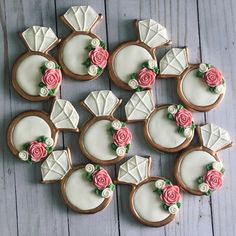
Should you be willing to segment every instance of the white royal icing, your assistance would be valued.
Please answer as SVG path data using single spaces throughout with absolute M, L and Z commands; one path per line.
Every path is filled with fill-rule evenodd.
M 183 78 L 182 85 L 182 89 L 184 97 L 192 104 L 196 106 L 208 106 L 213 104 L 216 102 L 220 95 L 209 91 L 209 88 L 205 82 L 200 78 L 196 76 L 198 69 L 194 69 L 187 73 L 187 75 Z
M 97 195 L 94 190 L 95 186 L 90 182 L 86 179 L 86 173 L 84 169 L 78 169 L 73 172 L 68 178 L 65 184 L 65 193 L 69 202 L 76 207 L 82 210 L 90 210 L 95 208 L 102 204 L 105 199 L 100 196 Z
M 179 172 L 180 170 L 180 176 L 183 182 L 186 186 L 187 187 L 194 190 L 198 190 L 198 187 L 197 178 L 206 174 L 206 165 L 216 161 L 214 157 L 207 152 L 203 151 L 191 151 L 193 152 L 188 153 L 181 162 Z
M 50 137 L 51 137 L 51 131 L 50 127 L 46 121 L 41 118 L 37 116 L 27 116 L 22 119 L 15 125 L 12 136 L 12 140 L 13 144 L 18 151 L 21 151 L 24 144 L 27 143 L 34 141 L 41 136 Z
M 120 49 L 117 53 L 114 58 L 113 67 L 113 69 L 117 77 L 123 82 L 128 84 L 130 77 L 132 73 L 137 73 L 141 68 L 142 63 L 143 63 L 149 60 L 153 59 L 150 53 L 144 48 L 140 46 L 136 45 L 130 45 Z
M 99 160 L 112 160 L 116 158 L 117 156 L 115 152 L 111 147 L 111 145 L 113 142 L 112 136 L 109 131 L 109 129 L 111 125 L 111 121 L 107 120 L 99 120 L 91 125 L 85 132 L 83 142 L 84 140 L 84 146 L 87 152 L 91 155 Z
M 186 137 L 185 137 L 179 133 L 178 132 L 177 128 L 175 121 L 171 120 L 167 118 L 168 109 L 166 108 L 162 108 L 164 109 L 161 109 L 153 115 L 151 117 L 149 121 L 147 129 L 150 136 L 153 142 L 163 147 L 168 148 L 174 148 L 182 144 L 186 139 Z
M 54 44 L 58 39 L 50 27 L 32 26 L 25 30 L 22 34 L 23 37 L 30 50 L 35 51 L 44 52 Z
M 125 106 L 125 111 L 127 120 L 142 120 L 147 119 L 150 114 L 151 114 L 155 107 L 153 96 L 150 90 L 145 90 L 147 91 L 135 92 Z
M 18 84 L 24 92 L 32 96 L 38 96 L 40 92 L 40 87 L 38 86 L 41 81 L 41 77 L 43 76 L 41 72 L 40 67 L 44 65 L 44 63 L 48 61 L 49 60 L 45 57 L 40 55 L 30 55 L 20 62 L 20 63 L 16 70 L 16 80 Z
M 54 181 L 62 179 L 71 168 L 70 159 L 69 155 L 67 150 L 60 150 L 58 151 L 53 151 L 42 164 L 41 166 L 41 170 L 42 176 L 43 181 Z
M 136 155 L 124 163 L 119 167 L 118 180 L 124 182 L 134 184 L 138 184 L 144 180 L 148 178 L 149 164 L 148 159 L 143 157 L 139 156 Z
M 167 218 L 170 214 L 169 212 L 163 209 L 163 203 L 160 199 L 157 193 L 154 192 L 155 188 L 155 181 L 154 181 L 143 184 L 137 190 L 134 195 L 134 199 L 133 204 L 134 202 L 134 208 L 138 215 L 143 219 L 150 222 L 158 222 L 163 220 Z
M 94 115 L 99 116 L 107 116 L 111 114 L 119 102 L 119 99 L 114 95 L 112 91 L 108 90 L 103 90 L 99 91 L 94 91 L 89 94 L 84 101 L 84 102 Z
M 83 66 L 83 62 L 85 62 L 88 57 L 88 53 L 89 53 L 86 47 L 90 44 L 92 37 L 88 35 L 75 35 L 75 36 L 65 43 L 63 50 L 61 54 L 62 59 L 65 65 L 72 73 L 80 75 L 84 75 L 88 74 L 88 70 L 84 64 Z
M 68 9 L 66 13 L 65 12 L 64 17 L 67 21 L 73 28 L 74 30 L 79 31 L 89 31 L 98 18 L 98 14 L 96 12 L 92 7 L 88 6 L 72 6 L 72 7 Z
M 228 145 L 232 142 L 229 134 L 227 131 L 216 125 L 212 124 L 207 124 L 200 127 L 202 140 L 203 142 L 203 146 L 204 146 L 214 151 L 217 151 L 223 148 Z

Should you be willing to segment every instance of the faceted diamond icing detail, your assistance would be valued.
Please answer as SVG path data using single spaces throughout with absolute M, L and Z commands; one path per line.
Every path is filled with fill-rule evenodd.
M 94 91 L 90 93 L 84 101 L 84 102 L 86 105 L 95 116 L 104 116 L 109 115 L 113 112 L 115 107 L 116 107 L 119 102 L 119 99 L 109 90 L 102 90 L 100 91 Z
M 72 6 L 72 7 L 68 9 L 66 13 L 65 12 L 64 17 L 67 21 L 72 27 L 75 31 L 89 31 L 94 24 L 98 18 L 99 15 L 96 12 L 92 7 L 88 6 Z
M 138 25 L 139 29 L 140 40 L 144 43 L 153 48 L 156 47 L 166 44 L 169 40 L 166 28 L 155 21 L 151 19 L 147 20 L 145 20 L 139 21 Z
M 47 27 L 36 26 L 32 26 L 25 30 L 22 34 L 23 37 L 30 50 L 35 51 L 44 52 L 48 50 L 58 39 L 56 35 L 54 33 L 51 28 Z
M 78 124 L 79 120 L 79 116 L 77 112 L 73 106 L 69 101 L 60 99 L 57 99 L 54 104 L 53 107 L 50 117 L 50 118 L 54 124 L 58 129 L 77 129 Z
M 200 127 L 201 132 L 201 136 L 203 144 L 203 146 L 204 146 L 212 150 L 213 151 L 217 151 L 225 147 L 231 143 L 232 142 L 229 134 L 227 131 L 216 125 L 212 124 L 207 124 L 205 125 Z
M 42 162 L 41 169 L 42 177 L 43 181 L 56 181 L 62 179 L 71 168 L 71 166 L 69 154 L 67 150 L 61 150 L 59 151 L 53 151 L 43 163 Z
M 150 90 L 146 90 L 146 91 L 139 92 L 135 92 L 132 96 L 128 102 L 125 106 L 125 111 L 127 120 L 143 120 L 147 118 L 151 113 L 154 109 L 155 107 L 152 94 Z
M 172 48 L 172 49 L 168 51 L 165 55 L 160 61 L 160 74 L 179 75 L 188 67 L 188 60 L 187 51 L 185 47 L 184 49 L 178 48 Z
M 149 164 L 147 163 L 149 163 L 148 159 L 140 156 L 135 155 L 135 156 L 131 158 L 119 167 L 118 180 L 124 182 L 134 184 L 138 184 L 144 180 L 148 178 Z

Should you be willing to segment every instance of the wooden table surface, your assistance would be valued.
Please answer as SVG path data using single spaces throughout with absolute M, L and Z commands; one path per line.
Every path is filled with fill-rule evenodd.
M 219 236 L 226 235 L 231 236 L 236 235 L 236 150 L 232 148 L 221 153 L 226 171 L 223 189 L 214 193 L 211 197 L 198 197 L 183 193 L 183 205 L 175 221 L 165 227 L 159 228 L 152 228 L 141 225 L 132 217 L 128 207 L 128 196 L 131 188 L 124 186 L 118 187 L 112 202 L 104 211 L 93 215 L 82 215 L 74 213 L 65 206 L 60 196 L 58 184 L 40 185 L 41 174 L 39 165 L 28 165 L 15 159 L 8 150 L 5 139 L 7 126 L 12 118 L 20 112 L 30 109 L 50 110 L 50 102 L 38 103 L 28 102 L 20 98 L 13 89 L 11 83 L 11 70 L 14 62 L 18 56 L 27 50 L 17 34 L 32 25 L 50 26 L 62 39 L 70 32 L 57 17 L 63 14 L 71 5 L 90 5 L 104 16 L 102 23 L 96 28 L 97 34 L 107 42 L 109 50 L 112 51 L 119 43 L 137 38 L 132 22 L 135 18 L 140 19 L 151 18 L 166 26 L 174 46 L 188 46 L 190 53 L 190 62 L 195 63 L 202 61 L 210 62 L 222 70 L 228 85 L 226 96 L 222 104 L 216 109 L 207 113 L 194 113 L 194 117 L 197 123 L 213 122 L 229 130 L 233 140 L 236 140 L 236 78 L 236 1 L 232 0 L 149 0 L 91 0 L 87 1 L 55 0 L 0 0 L 0 103 L 1 111 L 0 128 L 2 132 L 0 143 L 0 236 L 7 236 L 15 235 L 24 236 L 55 236 L 102 235 L 106 236 L 127 235 L 154 235 Z M 62 86 L 60 96 L 71 101 L 75 106 L 80 115 L 80 127 L 90 115 L 79 106 L 79 101 L 85 98 L 90 91 L 104 89 L 110 89 L 126 103 L 132 93 L 119 90 L 109 81 L 107 72 L 97 80 L 88 82 L 77 82 L 65 77 Z M 129 154 L 151 155 L 153 159 L 152 174 L 169 178 L 173 180 L 173 167 L 176 155 L 162 154 L 152 150 L 144 140 L 142 128 L 142 124 L 130 125 L 134 133 L 134 141 Z M 176 91 L 176 81 L 172 79 L 164 79 L 156 83 L 155 93 L 157 104 L 178 102 Z M 58 145 L 58 149 L 68 145 L 72 150 L 72 156 L 74 164 L 87 162 L 78 148 L 78 137 L 74 134 L 61 134 Z M 115 115 L 120 118 L 124 118 L 124 106 L 121 106 Z M 110 171 L 114 177 L 118 170 L 112 165 Z M 157 57 L 163 56 L 164 50 L 158 50 Z M 53 50 L 54 56 L 58 52 Z

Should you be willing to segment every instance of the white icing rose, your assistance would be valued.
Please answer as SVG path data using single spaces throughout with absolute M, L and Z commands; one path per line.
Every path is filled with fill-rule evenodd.
M 97 75 L 98 67 L 96 65 L 92 65 L 90 66 L 89 66 L 88 70 L 88 74 L 92 76 L 96 76 Z
M 20 151 L 18 155 L 21 160 L 26 161 L 28 160 L 29 155 L 27 151 L 23 150 L 24 151 Z
M 117 156 L 121 156 L 121 157 L 125 155 L 126 153 L 126 148 L 124 147 L 118 147 L 116 150 L 116 152 Z
M 193 133 L 193 130 L 191 128 L 188 128 L 184 129 L 184 136 L 187 138 L 191 137 Z
M 48 95 L 49 91 L 47 87 L 45 86 L 46 87 L 42 87 L 40 90 L 40 91 L 39 95 L 43 97 L 46 97 Z
M 207 65 L 205 63 L 201 63 L 199 66 L 199 71 L 203 73 L 205 73 L 208 69 Z
M 163 189 L 165 186 L 166 185 L 164 180 L 159 179 L 159 181 L 158 179 L 155 183 L 155 187 L 159 189 Z
M 217 86 L 214 91 L 216 92 L 214 93 L 220 94 L 224 93 L 225 87 L 222 83 L 221 85 Z
M 149 60 L 148 63 L 148 68 L 150 69 L 154 69 L 152 68 L 157 67 L 157 62 L 154 60 Z
M 113 193 L 111 189 L 107 188 L 103 189 L 105 190 L 102 190 L 101 196 L 104 198 L 109 198 L 112 194 Z
M 198 186 L 200 191 L 204 193 L 208 192 L 209 188 L 208 184 L 204 183 L 202 183 Z
M 111 125 L 113 129 L 114 128 L 115 130 L 119 130 L 122 126 L 122 123 L 118 120 L 114 120 Z
M 223 166 L 222 162 L 221 162 L 216 161 L 212 163 L 212 165 L 213 169 L 219 172 L 220 172 L 223 167 Z
M 176 214 L 179 210 L 178 206 L 175 204 L 173 205 L 171 205 L 168 210 L 169 210 L 170 214 Z
M 91 45 L 94 49 L 95 48 L 99 46 L 100 46 L 100 40 L 96 38 L 95 38 L 91 40 Z
M 139 88 L 138 87 L 139 85 L 137 80 L 135 79 L 131 79 L 130 81 L 129 79 L 128 85 L 133 89 Z
M 168 107 L 168 112 L 172 114 L 172 115 L 176 114 L 177 110 L 175 105 L 172 105 Z
M 50 147 L 52 147 L 54 143 L 54 140 L 50 137 L 49 137 L 45 140 L 45 144 Z
M 47 69 L 55 69 L 56 68 L 56 64 L 52 61 L 46 61 L 45 64 L 44 64 Z
M 93 173 L 95 170 L 95 166 L 92 164 L 87 164 L 85 167 L 85 171 L 89 173 Z

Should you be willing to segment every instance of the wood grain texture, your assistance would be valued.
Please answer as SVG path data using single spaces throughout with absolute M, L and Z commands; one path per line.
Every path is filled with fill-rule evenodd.
M 19 97 L 11 86 L 11 68 L 17 57 L 26 50 L 19 38 L 17 33 L 34 24 L 39 25 L 50 26 L 59 37 L 63 38 L 71 32 L 58 18 L 72 5 L 90 5 L 104 17 L 101 23 L 96 27 L 95 32 L 108 44 L 108 48 L 111 52 L 119 43 L 136 39 L 137 35 L 132 23 L 135 18 L 139 19 L 152 18 L 164 25 L 167 29 L 174 46 L 188 46 L 190 53 L 190 63 L 197 63 L 202 60 L 213 64 L 222 70 L 228 85 L 226 97 L 220 107 L 207 113 L 193 113 L 196 123 L 210 122 L 215 123 L 229 130 L 234 141 L 236 138 L 236 102 L 235 98 L 236 88 L 235 76 L 236 48 L 235 44 L 236 32 L 236 2 L 232 0 L 177 0 L 87 0 L 53 0 L 0 0 L 0 75 L 0 98 L 1 112 L 0 127 L 5 136 L 7 125 L 12 118 L 19 113 L 32 108 L 50 112 L 50 102 L 31 103 Z M 92 215 L 81 215 L 73 212 L 65 206 L 60 196 L 59 187 L 56 183 L 45 185 L 38 184 L 41 178 L 39 165 L 29 166 L 13 158 L 6 146 L 6 141 L 4 137 L 0 141 L 0 219 L 1 235 L 5 236 L 52 235 L 64 236 L 85 235 L 89 236 L 98 235 L 110 236 L 123 235 L 156 235 L 207 236 L 236 235 L 235 217 L 236 207 L 236 175 L 234 169 L 236 165 L 235 148 L 220 153 L 226 169 L 224 189 L 213 194 L 211 198 L 192 196 L 188 194 L 183 194 L 183 205 L 176 220 L 167 226 L 156 229 L 140 225 L 132 216 L 129 209 L 128 197 L 131 189 L 125 186 L 118 187 L 111 203 L 105 211 Z M 70 100 L 74 104 L 80 115 L 80 127 L 91 115 L 79 106 L 79 102 L 85 98 L 91 90 L 112 89 L 116 96 L 123 99 L 122 105 L 114 115 L 125 120 L 124 107 L 132 93 L 120 90 L 109 81 L 107 70 L 101 77 L 94 81 L 80 82 L 64 77 L 60 94 L 62 98 Z M 157 153 L 147 144 L 143 136 L 143 124 L 139 123 L 130 125 L 135 137 L 129 154 L 150 155 L 153 160 L 152 175 L 159 175 L 173 180 L 173 166 L 176 155 Z M 157 81 L 154 93 L 157 104 L 174 103 L 178 102 L 175 86 L 177 82 L 173 79 L 164 79 Z M 59 139 L 58 148 L 69 146 L 72 152 L 72 160 L 74 164 L 83 164 L 88 162 L 82 155 L 78 147 L 78 138 L 76 134 L 62 134 Z M 119 165 L 109 167 L 110 174 L 115 177 Z M 157 50 L 157 57 L 161 58 L 167 49 Z M 57 56 L 57 50 L 53 50 L 53 55 Z

